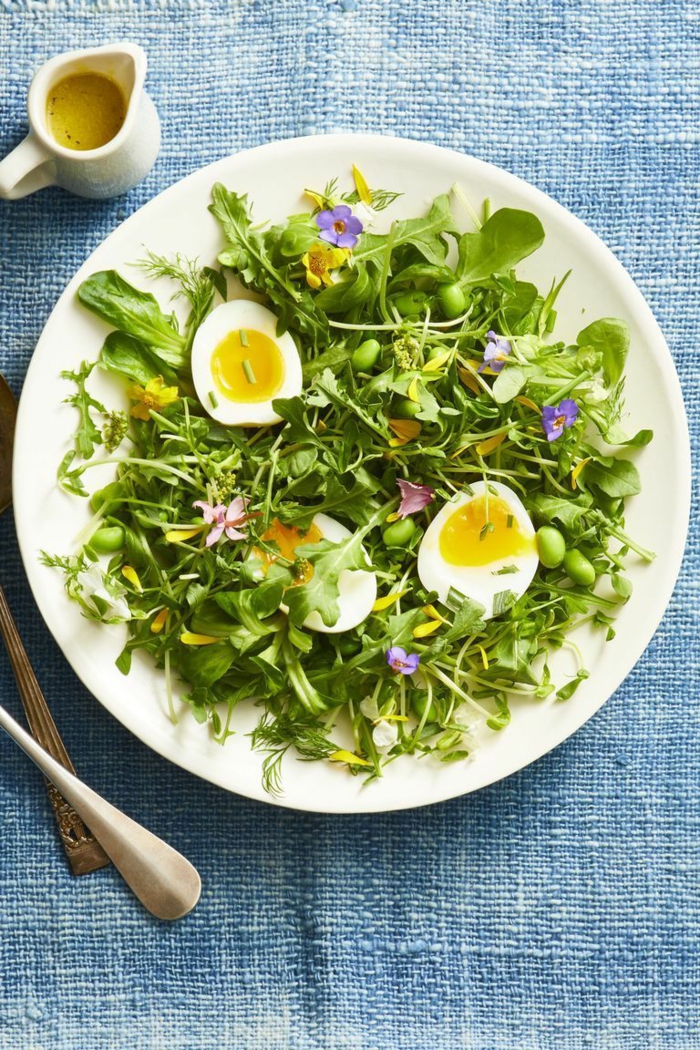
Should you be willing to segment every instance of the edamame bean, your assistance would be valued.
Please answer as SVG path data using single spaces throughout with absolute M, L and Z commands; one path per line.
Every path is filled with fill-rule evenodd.
M 568 576 L 574 583 L 582 586 L 589 587 L 595 582 L 596 576 L 595 569 L 589 560 L 577 549 L 566 551 L 563 561 L 564 568 Z
M 428 693 L 415 693 L 411 700 L 412 710 L 418 719 L 422 720 L 427 708 L 426 723 L 438 721 L 439 717 L 435 703 L 431 700 L 428 705 Z
M 113 553 L 120 550 L 124 547 L 125 539 L 125 534 L 124 529 L 119 526 L 112 526 L 98 529 L 93 535 L 90 541 L 89 545 L 96 553 L 101 554 Z
M 381 347 L 379 343 L 376 339 L 372 338 L 366 340 L 358 346 L 352 355 L 351 360 L 351 367 L 354 373 L 363 372 L 369 372 L 377 362 L 381 354 Z
M 392 413 L 396 418 L 405 419 L 413 419 L 421 410 L 421 405 L 408 398 L 396 401 L 392 408 Z
M 438 285 L 437 296 L 444 316 L 448 319 L 454 319 L 464 312 L 466 301 L 464 293 L 461 287 L 456 283 Z
M 393 304 L 402 316 L 407 316 L 421 313 L 424 307 L 426 297 L 424 292 L 414 291 L 409 291 L 398 296 L 392 300 Z
M 547 568 L 555 568 L 563 562 L 566 552 L 566 544 L 563 535 L 555 528 L 551 526 L 543 526 L 536 533 L 539 558 L 540 562 Z
M 390 524 L 382 533 L 383 539 L 385 543 L 388 547 L 405 547 L 409 542 L 415 530 L 415 525 L 410 517 L 406 517 Z

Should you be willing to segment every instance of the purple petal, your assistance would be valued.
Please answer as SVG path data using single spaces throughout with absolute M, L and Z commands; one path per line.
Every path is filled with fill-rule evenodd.
M 317 215 L 315 219 L 317 226 L 321 229 L 327 229 L 333 226 L 334 221 L 334 214 L 330 211 L 324 210 Z
M 576 402 L 572 399 L 564 399 L 559 405 L 557 411 L 559 415 L 564 417 L 564 426 L 569 427 L 575 423 L 579 414 L 579 408 Z
M 337 245 L 338 239 L 338 234 L 332 229 L 324 229 L 320 234 L 320 239 L 333 245 Z
M 354 247 L 358 239 L 355 235 L 349 232 L 346 232 L 339 235 L 336 242 L 337 246 L 341 248 L 350 248 Z
M 418 513 L 434 499 L 434 492 L 433 488 L 427 485 L 417 484 L 401 479 L 396 481 L 401 493 L 402 498 L 398 511 L 399 517 L 403 518 L 415 513 Z
M 412 673 L 416 671 L 418 667 L 420 662 L 420 658 L 418 654 L 408 654 L 406 660 L 406 669 L 403 673 L 407 674 Z
M 550 442 L 560 437 L 563 432 L 563 426 L 561 422 L 558 422 L 559 418 L 559 414 L 558 409 L 552 406 L 544 406 L 542 413 L 542 427 L 547 438 Z
M 359 218 L 353 215 L 352 214 L 346 223 L 346 228 L 348 232 L 357 235 L 361 233 L 363 229 L 363 225 Z
M 352 215 L 351 209 L 348 205 L 342 204 L 336 206 L 331 213 L 334 221 L 340 220 L 341 221 L 347 221 Z
M 489 330 L 486 334 L 486 339 L 491 342 L 495 343 L 498 339 L 497 333 L 493 330 Z

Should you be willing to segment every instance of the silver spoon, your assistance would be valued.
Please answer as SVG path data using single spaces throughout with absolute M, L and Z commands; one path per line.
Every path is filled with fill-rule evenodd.
M 134 893 L 146 908 L 158 918 L 169 920 L 181 918 L 193 909 L 200 897 L 201 881 L 196 869 L 178 852 L 107 802 L 56 760 L 0 706 L 0 726 L 40 768 L 90 829 Z M 0 374 L 0 513 L 11 503 L 11 448 L 16 402 L 4 379 Z M 15 643 L 21 645 L 13 623 Z

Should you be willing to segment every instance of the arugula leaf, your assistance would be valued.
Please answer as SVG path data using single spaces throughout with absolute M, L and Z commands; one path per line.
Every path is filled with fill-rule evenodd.
M 103 442 L 101 431 L 92 420 L 90 409 L 93 408 L 105 415 L 107 411 L 104 405 L 93 398 L 86 389 L 86 382 L 96 363 L 83 362 L 78 371 L 61 371 L 61 377 L 68 380 L 72 380 L 77 386 L 77 392 L 64 399 L 64 403 L 71 404 L 79 411 L 79 424 L 75 434 L 75 451 L 85 459 L 89 458 L 93 455 L 95 447 Z M 65 470 L 60 477 L 65 478 Z
M 314 544 L 303 544 L 296 548 L 296 557 L 308 560 L 314 568 L 313 575 L 309 581 L 291 588 L 285 593 L 285 601 L 288 606 L 291 620 L 300 626 L 310 613 L 317 612 L 326 626 L 333 626 L 339 618 L 340 612 L 337 600 L 339 591 L 339 577 L 342 572 L 369 568 L 361 543 L 363 532 L 359 531 L 337 544 L 324 539 Z
M 604 465 L 600 463 L 590 462 L 584 467 L 581 478 L 587 486 L 595 487 L 606 495 L 614 498 L 625 497 L 637 494 L 641 491 L 641 484 L 638 471 L 635 465 L 627 460 L 615 460 L 609 465 Z
M 427 216 L 420 218 L 404 220 L 395 223 L 392 244 L 394 250 L 403 245 L 410 245 L 416 248 L 427 261 L 436 266 L 443 266 L 447 253 L 447 245 L 444 239 L 445 234 L 457 235 L 458 231 L 453 218 L 447 193 L 435 198 Z M 376 263 L 385 252 L 388 239 L 386 235 L 365 234 L 362 235 L 359 247 L 354 254 L 356 262 L 369 260 Z

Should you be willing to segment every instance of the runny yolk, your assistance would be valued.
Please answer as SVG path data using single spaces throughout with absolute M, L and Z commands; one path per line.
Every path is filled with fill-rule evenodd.
M 284 377 L 284 359 L 276 343 L 269 337 L 261 332 L 249 329 L 230 331 L 213 351 L 211 362 L 212 375 L 218 393 L 230 401 L 240 403 L 255 403 L 269 400 L 280 390 Z
M 255 548 L 253 554 L 263 562 L 264 572 L 280 557 L 292 563 L 296 560 L 296 548 L 302 545 L 316 543 L 324 537 L 318 527 L 312 523 L 307 531 L 303 532 L 293 526 L 281 523 L 278 519 L 274 519 L 270 526 L 261 536 L 261 540 L 270 543 L 274 543 L 278 549 L 275 553 Z M 298 584 L 307 583 L 313 575 L 313 566 L 307 562 L 301 566 L 294 583 Z
M 534 538 L 524 535 L 508 504 L 500 498 L 489 494 L 487 503 L 485 496 L 479 496 L 462 505 L 450 516 L 441 530 L 439 543 L 441 556 L 449 564 L 463 566 L 480 566 L 506 558 L 533 552 Z

